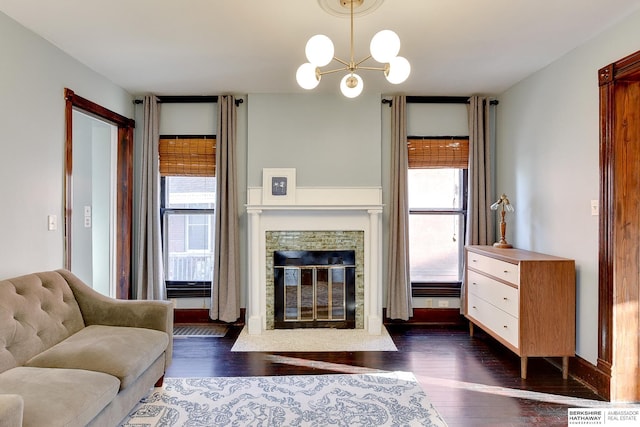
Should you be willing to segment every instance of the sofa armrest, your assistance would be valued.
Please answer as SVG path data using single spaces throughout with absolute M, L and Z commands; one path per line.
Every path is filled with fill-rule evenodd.
M 24 403 L 23 399 L 20 395 L 12 394 L 0 394 L 0 427 L 22 427 L 23 419 L 23 413 Z
M 94 290 L 83 282 L 77 277 L 67 270 L 62 269 L 56 271 L 63 276 L 68 283 L 81 310 L 85 325 L 101 325 L 146 328 L 166 332 L 169 337 L 169 343 L 166 353 L 166 368 L 170 364 L 172 356 L 173 330 L 173 304 L 168 301 L 146 300 L 120 300 L 107 297 Z

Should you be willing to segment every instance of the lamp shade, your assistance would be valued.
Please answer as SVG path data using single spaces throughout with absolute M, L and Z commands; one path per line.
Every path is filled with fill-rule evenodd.
M 315 88 L 320 83 L 320 79 L 316 72 L 317 67 L 311 63 L 303 63 L 298 69 L 296 73 L 296 79 L 298 83 L 302 88 L 310 90 Z
M 400 56 L 396 56 L 389 61 L 389 69 L 388 73 L 385 73 L 385 76 L 388 81 L 393 84 L 398 84 L 403 82 L 407 79 L 410 74 L 411 70 L 410 64 L 406 58 Z
M 381 63 L 389 63 L 392 59 L 398 55 L 400 48 L 400 39 L 396 33 L 390 30 L 382 30 L 374 35 L 370 43 L 370 52 L 372 57 L 377 61 Z
M 310 38 L 307 43 L 305 49 L 306 56 L 309 62 L 317 67 L 321 67 L 330 63 L 334 56 L 334 45 L 330 38 L 322 34 L 318 34 Z
M 343 77 L 341 81 L 340 86 L 341 91 L 344 96 L 350 98 L 354 98 L 358 96 L 362 93 L 363 89 L 363 82 L 360 76 L 354 73 L 349 73 Z

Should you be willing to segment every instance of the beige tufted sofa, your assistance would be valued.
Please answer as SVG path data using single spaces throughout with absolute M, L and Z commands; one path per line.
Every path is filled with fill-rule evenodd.
M 105 297 L 93 290 L 67 270 L 59 270 L 26 275 L 0 282 L 0 427 L 71 426 L 116 426 L 157 381 L 161 382 L 172 356 L 173 311 L 170 303 L 163 301 L 123 301 Z

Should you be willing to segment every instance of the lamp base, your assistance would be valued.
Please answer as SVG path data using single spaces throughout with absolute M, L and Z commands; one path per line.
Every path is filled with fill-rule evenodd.
M 494 247 L 499 248 L 513 248 L 513 246 L 512 245 L 505 242 L 506 243 L 499 242 L 497 242 L 493 244 Z

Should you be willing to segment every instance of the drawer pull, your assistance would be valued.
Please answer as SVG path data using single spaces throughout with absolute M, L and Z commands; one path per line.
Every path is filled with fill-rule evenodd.
M 472 262 L 475 262 L 473 263 L 477 262 L 477 259 L 472 259 Z
M 504 270 L 504 273 L 507 274 L 510 272 L 508 270 Z
M 477 307 L 476 306 L 472 306 L 473 309 L 477 309 Z
M 506 329 L 509 327 L 507 325 L 503 325 L 503 328 Z
M 503 297 L 504 302 L 505 301 L 508 301 L 509 299 L 507 297 Z

